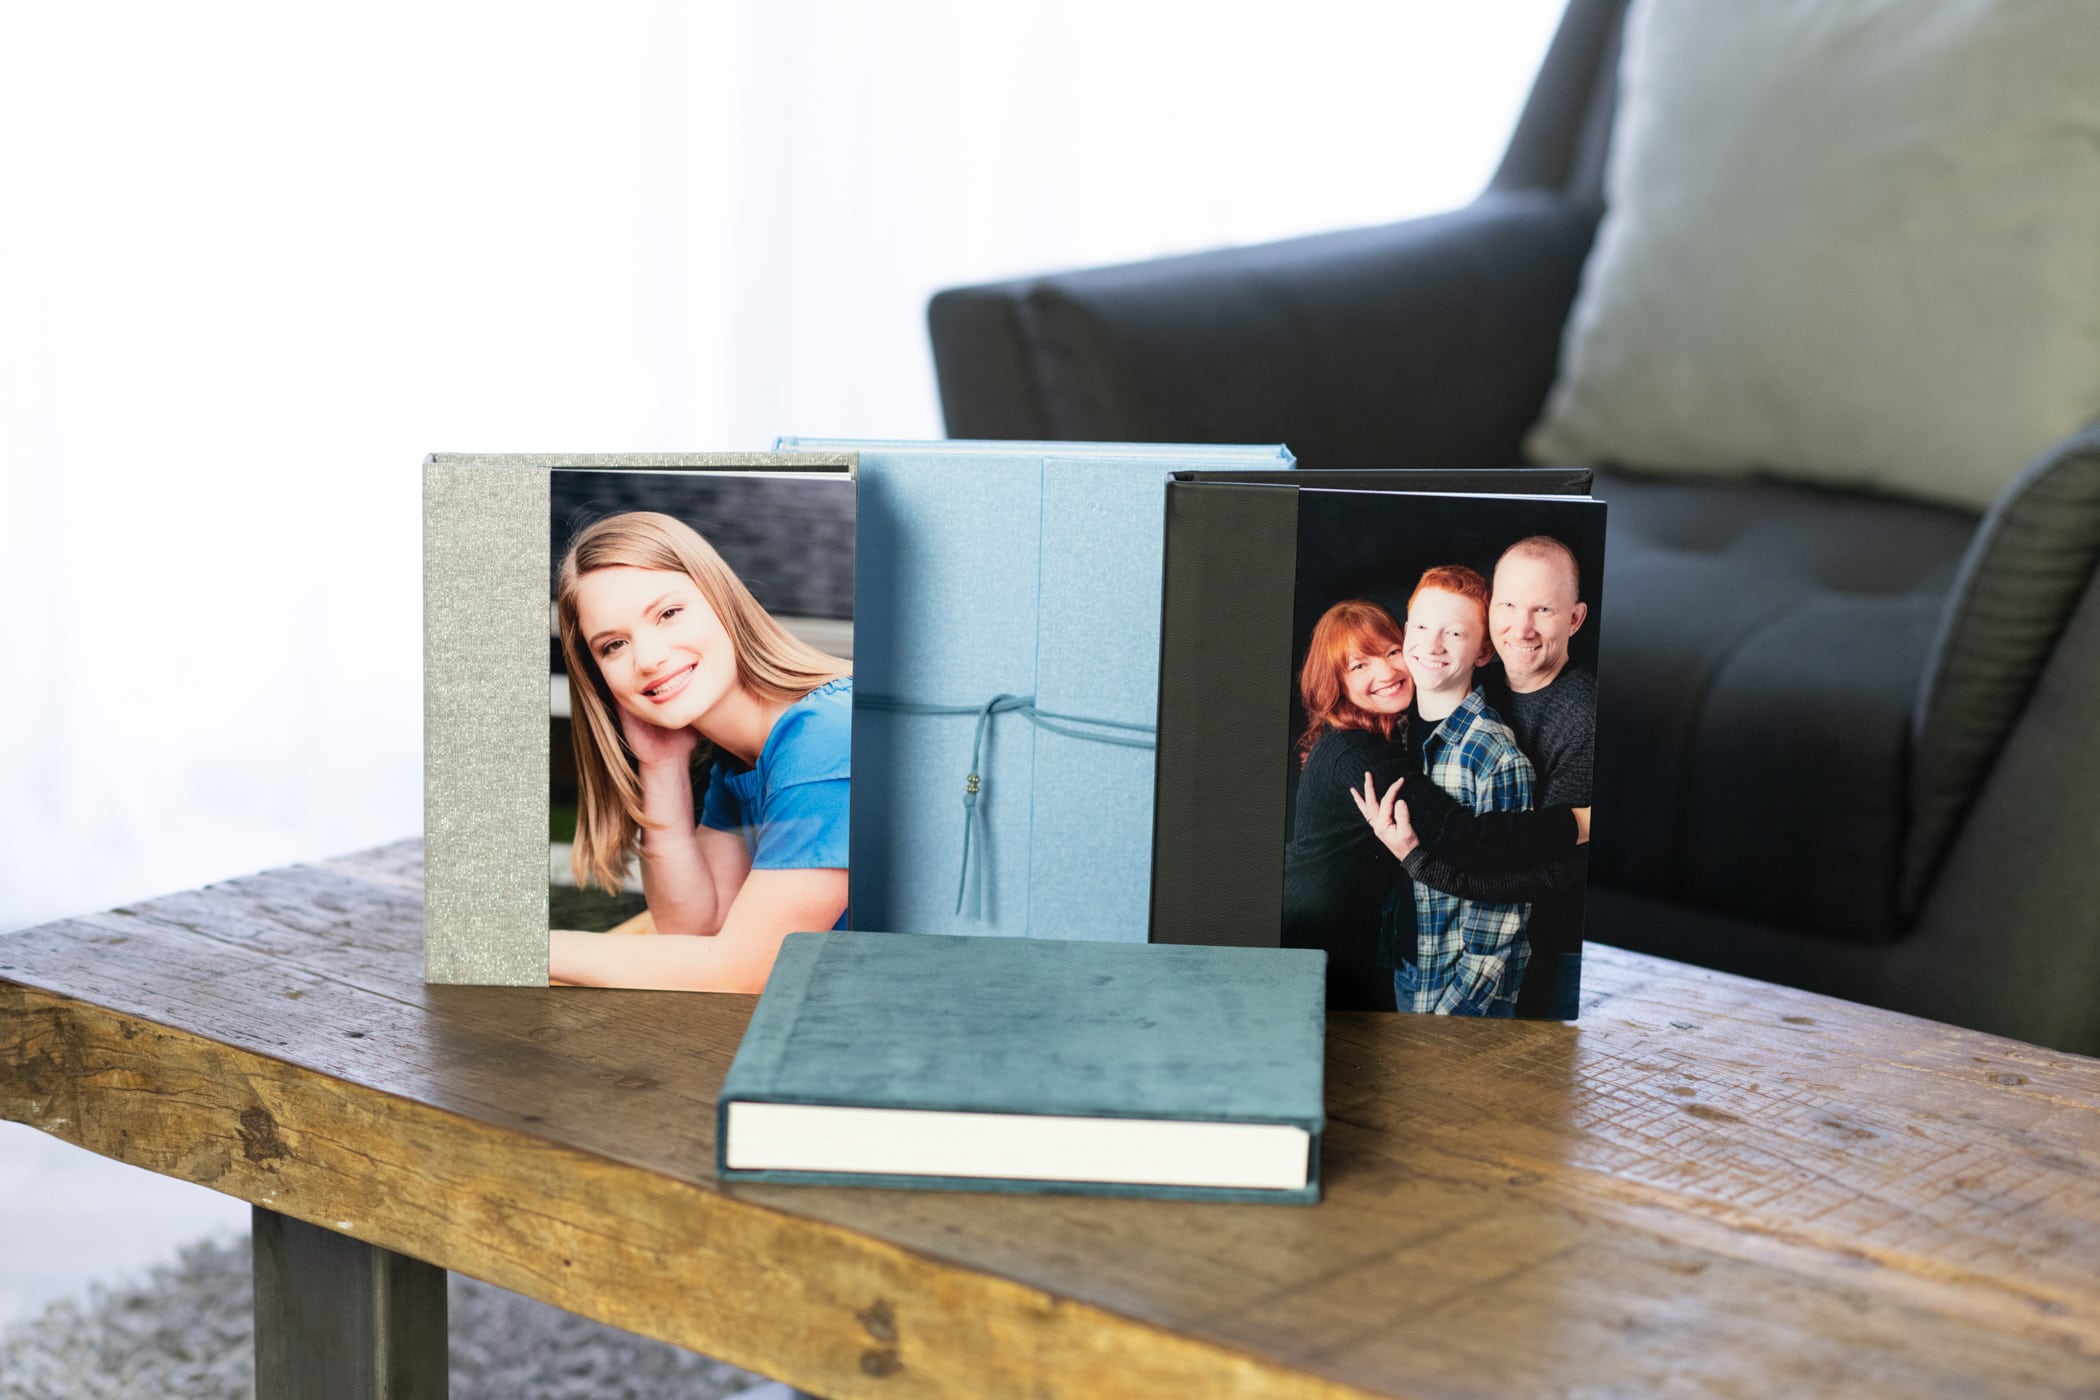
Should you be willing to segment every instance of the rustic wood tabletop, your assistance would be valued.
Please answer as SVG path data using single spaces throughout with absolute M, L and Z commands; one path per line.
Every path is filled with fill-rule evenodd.
M 2100 1391 L 2100 1062 L 1591 944 L 1578 1025 L 1359 1015 L 1330 1023 L 1324 1202 L 1312 1208 L 958 1193 L 717 1185 L 713 1098 L 747 1021 L 751 999 L 707 994 L 438 987 L 421 982 L 421 844 L 407 842 L 0 937 L 0 1116 L 394 1253 L 464 1273 L 832 1395 L 981 1397 L 1708 1394 L 2092 1395 Z

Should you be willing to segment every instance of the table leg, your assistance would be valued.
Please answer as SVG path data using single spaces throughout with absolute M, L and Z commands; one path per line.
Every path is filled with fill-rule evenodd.
M 256 1392 L 258 1400 L 444 1400 L 448 1392 L 446 1271 L 428 1264 L 259 1207 L 253 1213 Z

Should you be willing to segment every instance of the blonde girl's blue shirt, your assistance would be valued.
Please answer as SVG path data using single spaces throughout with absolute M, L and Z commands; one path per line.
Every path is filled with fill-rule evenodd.
M 717 758 L 702 805 L 701 823 L 711 828 L 736 832 L 745 842 L 754 870 L 843 869 L 848 867 L 852 678 L 844 677 L 824 684 L 788 708 L 775 723 L 755 764 L 748 768 Z M 846 927 L 843 914 L 835 927 Z

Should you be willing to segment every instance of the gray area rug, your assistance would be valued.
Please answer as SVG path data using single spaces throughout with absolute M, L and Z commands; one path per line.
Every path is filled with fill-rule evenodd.
M 199 1242 L 137 1281 L 92 1288 L 84 1300 L 63 1299 L 0 1332 L 0 1396 L 7 1400 L 253 1400 L 251 1249 L 245 1236 Z M 721 1362 L 598 1324 L 490 1285 L 454 1276 L 450 1283 L 450 1364 L 452 1400 L 721 1400 L 748 1395 L 754 1400 L 793 1393 Z

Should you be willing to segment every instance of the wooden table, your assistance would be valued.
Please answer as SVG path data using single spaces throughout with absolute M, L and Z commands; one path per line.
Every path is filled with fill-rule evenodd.
M 713 1098 L 750 1010 L 738 996 L 424 986 L 420 980 L 421 845 L 411 842 L 0 937 L 0 1113 L 111 1157 L 253 1201 L 305 1242 L 280 1259 L 296 1274 L 331 1242 L 366 1253 L 367 1343 L 429 1351 L 387 1329 L 425 1315 L 430 1261 L 831 1395 L 989 1397 L 1489 1396 L 1671 1392 L 1759 1395 L 2092 1395 L 2100 1391 L 2100 1062 L 1592 945 L 1579 1026 L 1338 1015 L 1330 1031 L 1325 1203 L 1313 1208 L 775 1187 L 722 1189 L 713 1179 Z M 290 1337 L 322 1303 L 281 1274 L 258 1307 Z

